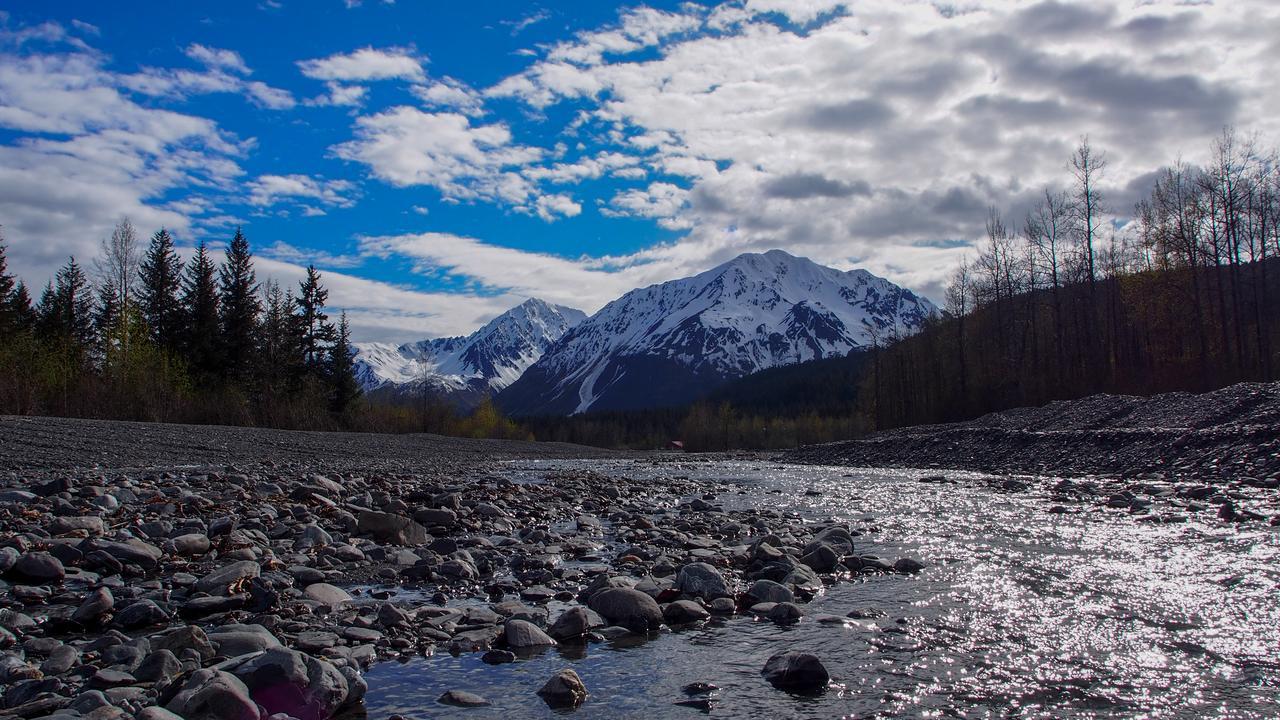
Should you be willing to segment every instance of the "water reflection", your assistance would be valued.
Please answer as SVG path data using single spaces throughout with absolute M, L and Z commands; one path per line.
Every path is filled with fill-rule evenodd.
M 890 558 L 915 555 L 931 563 L 920 576 L 865 576 L 829 588 L 806 606 L 807 618 L 785 628 L 741 616 L 640 640 L 554 650 L 518 663 L 488 667 L 474 654 L 381 664 L 369 672 L 369 716 L 551 717 L 534 693 L 550 675 L 568 665 L 581 675 L 592 695 L 578 712 L 588 717 L 689 716 L 707 710 L 711 716 L 794 717 L 1035 717 L 1272 718 L 1280 714 L 1280 604 L 1277 600 L 1280 548 L 1276 529 L 1221 524 L 1211 512 L 1193 513 L 1185 524 L 1142 523 L 1122 512 L 1079 506 L 1054 514 L 1045 496 L 998 493 L 962 474 L 949 474 L 958 484 L 921 483 L 918 473 L 729 463 L 616 462 L 609 468 L 594 460 L 590 469 L 630 476 L 684 475 L 741 489 L 719 497 L 727 510 L 764 504 L 783 513 L 851 522 L 862 531 L 858 551 Z M 773 689 L 758 674 L 767 657 L 785 648 L 811 652 L 823 660 L 837 684 L 819 697 L 799 698 Z M 435 699 L 448 688 L 473 691 L 493 702 L 493 707 L 465 710 L 437 705 Z M 512 477 L 531 479 L 567 463 L 526 463 L 510 467 Z M 720 688 L 694 704 L 681 688 L 697 680 Z

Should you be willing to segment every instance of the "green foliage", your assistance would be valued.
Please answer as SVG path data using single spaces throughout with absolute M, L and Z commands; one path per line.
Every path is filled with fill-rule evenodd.
M 142 316 L 152 338 L 159 346 L 173 350 L 179 349 L 183 323 L 183 314 L 179 296 L 182 285 L 182 263 L 175 250 L 172 238 L 163 227 L 153 235 L 140 267 L 138 302 Z
M 196 253 L 188 264 L 183 281 L 183 292 L 181 300 L 184 329 L 182 334 L 181 353 L 193 373 L 204 376 L 216 376 L 222 366 L 218 342 L 220 329 L 219 316 L 219 299 L 215 278 L 215 268 L 205 243 L 201 242 L 196 249 Z
M 219 269 L 220 296 L 219 301 L 219 321 L 223 374 L 235 382 L 245 382 L 253 370 L 257 343 L 258 319 L 262 309 L 257 295 L 258 290 L 249 243 L 238 227 L 226 253 L 226 259 Z

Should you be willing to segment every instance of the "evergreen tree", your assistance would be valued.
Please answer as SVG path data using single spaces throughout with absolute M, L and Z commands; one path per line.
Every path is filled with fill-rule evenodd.
M 91 347 L 94 337 L 93 303 L 89 290 L 87 277 L 72 256 L 66 265 L 57 272 L 54 282 L 47 286 L 39 308 L 40 323 L 47 340 L 65 344 L 71 349 L 81 351 Z
M 153 235 L 140 267 L 140 286 L 138 296 L 141 315 L 149 330 L 152 339 L 164 349 L 177 349 L 183 325 L 182 306 L 178 298 L 182 283 L 182 266 L 169 233 L 163 228 Z
M 116 336 L 116 331 L 120 327 L 124 309 L 120 303 L 120 294 L 112 280 L 108 279 L 100 285 L 94 317 L 94 327 L 96 338 L 96 348 L 100 359 L 105 359 Z
M 335 339 L 330 349 L 329 358 L 329 376 L 331 388 L 331 410 L 339 416 L 344 415 L 352 408 L 361 395 L 361 391 L 354 374 L 354 351 L 350 342 L 350 330 L 345 310 L 343 311 L 335 333 Z
M 307 372 L 318 375 L 324 375 L 324 365 L 327 359 L 325 350 L 335 337 L 335 330 L 323 310 L 328 297 L 328 292 L 320 283 L 320 274 L 313 265 L 308 265 L 306 278 L 300 285 L 300 295 L 298 299 L 298 319 L 300 330 L 302 356 Z
M 28 332 L 34 328 L 36 316 L 30 295 L 24 282 L 18 281 L 7 302 L 11 318 L 14 323 L 14 331 L 19 332 Z
M 295 318 L 297 303 L 290 293 L 273 280 L 265 282 L 263 291 L 264 307 L 259 334 L 258 358 L 259 364 L 258 379 L 261 391 L 268 399 L 287 394 L 296 389 L 295 381 L 301 376 L 302 358 L 301 353 L 300 324 Z
M 261 307 L 257 297 L 258 287 L 247 240 L 238 228 L 226 254 L 226 260 L 219 269 L 220 291 L 220 328 L 225 372 L 230 379 L 237 381 L 247 380 L 253 370 L 259 318 Z
M 198 246 L 196 254 L 188 264 L 183 284 L 182 306 L 185 323 L 183 350 L 185 357 L 195 371 L 206 374 L 215 373 L 220 365 L 218 350 L 219 320 L 219 301 L 215 278 L 215 269 L 205 244 L 201 242 Z
M 15 278 L 7 272 L 6 248 L 2 237 L 0 237 L 0 338 L 9 337 L 19 330 L 19 322 L 15 305 Z

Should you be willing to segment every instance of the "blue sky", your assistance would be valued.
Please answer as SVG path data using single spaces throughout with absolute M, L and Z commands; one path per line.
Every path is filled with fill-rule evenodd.
M 1122 221 L 1159 166 L 1180 156 L 1195 161 L 1226 123 L 1273 139 L 1280 93 L 1266 68 L 1280 56 L 1280 14 L 1271 2 L 1213 4 L 992 1 L 965 3 L 811 0 L 744 0 L 726 3 L 491 2 L 458 3 L 370 0 L 263 0 L 222 3 L 17 2 L 0 17 L 0 214 L 13 268 L 37 286 L 70 254 L 88 258 L 119 217 L 128 216 L 145 233 L 169 226 L 185 248 L 202 239 L 217 246 L 242 225 L 259 257 L 260 275 L 292 282 L 309 261 L 324 270 L 334 305 L 350 309 L 359 340 L 398 340 L 465 332 L 528 296 L 595 310 L 627 289 L 702 271 L 741 252 L 780 247 L 841 268 L 860 266 L 939 299 L 947 276 L 980 234 L 988 204 L 1019 214 L 1047 187 L 1062 186 L 1071 146 L 1085 133 L 1109 155 L 1107 196 Z

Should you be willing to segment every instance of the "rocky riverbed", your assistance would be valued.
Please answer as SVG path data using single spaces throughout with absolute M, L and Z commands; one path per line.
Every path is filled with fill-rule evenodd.
M 858 554 L 848 526 L 810 522 L 762 508 L 723 512 L 716 494 L 729 489 L 675 475 L 636 480 L 582 469 L 543 473 L 532 483 L 491 472 L 501 458 L 600 454 L 583 448 L 376 436 L 354 436 L 9 418 L 0 422 L 6 471 L 0 484 L 0 683 L 0 717 L 282 718 L 319 719 L 359 711 L 366 685 L 361 672 L 378 660 L 436 653 L 482 653 L 485 663 L 506 664 L 548 647 L 616 640 L 748 611 L 784 626 L 805 616 L 800 604 L 844 573 L 915 573 L 919 561 Z M 761 669 L 763 679 L 790 690 L 819 690 L 828 678 L 816 658 L 781 653 Z M 573 708 L 590 693 L 568 670 L 551 675 L 530 702 Z M 459 690 L 440 697 L 442 704 L 465 705 L 486 702 Z M 395 602 L 398 593 L 373 587 L 413 588 L 414 600 Z

